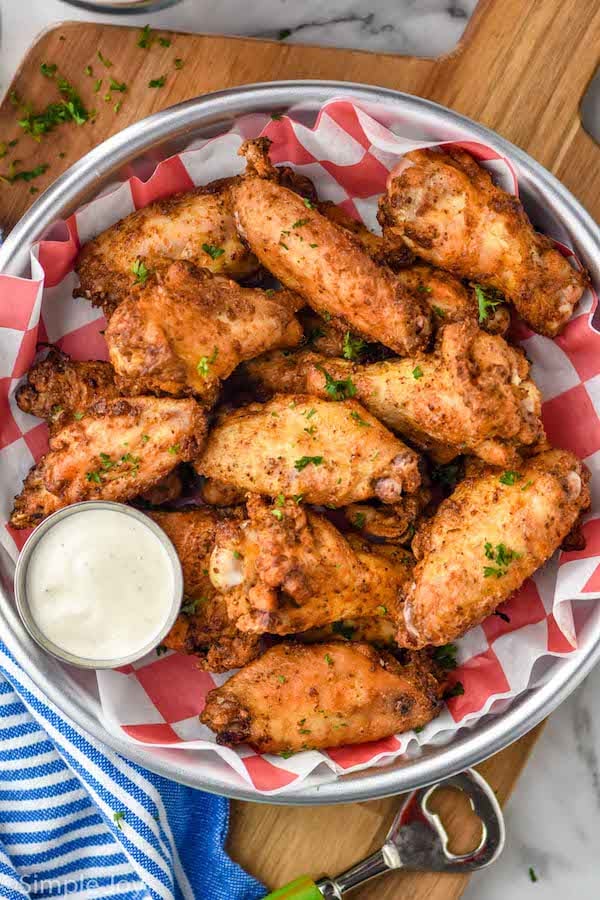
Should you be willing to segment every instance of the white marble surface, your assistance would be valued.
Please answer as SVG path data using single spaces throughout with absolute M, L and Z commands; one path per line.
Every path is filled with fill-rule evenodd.
M 600 896 L 600 862 L 598 858 L 598 836 L 600 832 L 600 720 L 594 719 L 600 693 L 600 669 L 596 671 L 551 718 L 506 810 L 508 841 L 504 855 L 492 869 L 474 876 L 464 900 L 530 900 L 541 895 L 548 900 L 561 900 L 570 894 L 580 900 L 597 900 Z M 371 0 L 367 3 L 350 0 L 258 0 L 243 5 L 237 0 L 186 0 L 171 9 L 141 17 L 95 16 L 55 0 L 0 0 L 0 90 L 5 88 L 27 47 L 42 29 L 62 19 L 97 19 L 110 22 L 128 22 L 197 31 L 276 36 L 282 31 L 292 32 L 284 40 L 436 56 L 454 47 L 477 0 Z M 533 884 L 528 873 L 532 866 L 539 880 Z

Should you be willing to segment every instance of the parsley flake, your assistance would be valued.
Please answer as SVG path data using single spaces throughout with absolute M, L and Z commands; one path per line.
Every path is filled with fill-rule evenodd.
M 197 372 L 204 377 L 208 377 L 210 366 L 216 361 L 218 354 L 218 348 L 215 346 L 212 353 L 210 357 L 202 356 L 197 364 Z
M 223 248 L 207 243 L 203 243 L 202 246 L 203 251 L 209 255 L 213 260 L 215 260 L 222 256 L 226 252 Z
M 105 57 L 103 55 L 99 49 L 97 52 L 97 56 L 101 63 L 107 68 L 113 67 L 112 66 L 112 61 Z
M 444 310 L 440 307 L 436 305 L 432 305 L 432 308 L 435 314 L 440 318 L 445 318 L 446 314 Z
M 344 336 L 343 341 L 343 356 L 345 359 L 352 360 L 359 358 L 364 351 L 366 346 L 366 342 L 360 338 L 353 336 L 351 332 L 347 331 Z
M 119 83 L 115 79 L 111 77 L 110 80 L 110 90 L 120 92 L 122 93 L 127 91 L 127 86 L 125 82 Z
M 533 867 L 530 866 L 528 871 L 529 877 L 531 882 L 534 883 L 538 881 L 538 877 Z
M 418 365 L 412 370 L 413 379 L 417 380 L 423 377 L 423 372 L 422 368 Z
M 318 370 L 322 372 L 325 377 L 325 391 L 333 400 L 344 400 L 355 396 L 357 392 L 356 388 L 351 378 L 343 379 L 334 379 L 322 366 L 317 366 Z
M 380 614 L 379 615 L 383 616 L 387 615 L 388 610 L 386 606 L 384 605 L 380 605 L 376 607 L 376 611 Z
M 297 471 L 301 471 L 309 465 L 312 464 L 316 466 L 323 463 L 323 456 L 304 456 L 294 462 L 294 466 Z
M 366 514 L 361 512 L 357 512 L 354 516 L 352 520 L 353 525 L 358 529 L 362 529 L 364 527 L 366 520 Z
M 306 208 L 312 210 L 316 208 L 312 201 L 308 198 L 303 198 L 303 202 Z
M 510 470 L 506 470 L 499 478 L 500 483 L 510 486 L 514 485 L 517 481 L 522 479 L 522 475 L 518 472 Z
M 355 420 L 359 426 L 364 427 L 371 427 L 370 423 L 363 419 L 358 412 L 352 411 L 350 414 L 351 418 Z
M 166 80 L 167 76 L 163 74 L 158 78 L 150 80 L 148 84 L 148 88 L 162 88 L 166 84 Z
M 284 515 L 282 510 L 280 509 L 273 509 L 272 508 L 271 513 L 278 521 L 282 521 Z
M 125 811 L 118 811 L 113 814 L 113 820 L 119 829 L 122 830 L 122 826 L 121 822 L 125 819 Z
M 73 415 L 74 419 L 78 421 L 79 421 L 84 417 L 84 413 L 82 412 L 74 412 Z
M 496 307 L 500 305 L 504 302 L 502 296 L 492 289 L 485 289 L 480 285 L 474 284 L 473 286 L 476 296 L 478 304 L 479 320 L 480 324 L 487 320 L 490 314 L 494 311 Z
M 328 666 L 331 667 L 334 665 L 334 661 L 330 655 L 329 653 L 326 653 L 324 657 L 325 660 Z
M 159 37 L 158 41 L 161 46 L 167 48 L 171 46 L 171 41 L 169 38 L 163 37 Z
M 131 272 L 136 276 L 133 284 L 145 284 L 150 273 L 143 261 L 138 258 L 134 262 L 131 267 Z
M 185 61 L 181 58 L 176 58 L 175 57 L 174 62 L 175 69 L 179 70 L 183 68 L 184 62 Z
M 285 684 L 287 680 L 285 676 L 281 675 L 278 675 L 276 676 L 279 683 L 284 684 Z
M 180 450 L 180 443 L 176 443 L 168 448 L 168 452 L 172 455 L 176 455 Z
M 142 28 L 138 37 L 137 46 L 143 49 L 149 49 L 154 41 L 155 39 L 154 33 L 148 23 Z
M 40 70 L 43 75 L 48 78 L 54 78 L 57 71 L 57 64 L 50 64 L 43 62 L 40 66 Z

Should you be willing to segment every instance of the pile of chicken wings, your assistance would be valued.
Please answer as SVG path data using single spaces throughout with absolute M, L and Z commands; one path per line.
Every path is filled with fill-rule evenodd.
M 576 546 L 578 519 L 589 504 L 588 473 L 571 453 L 548 446 L 540 416 L 541 398 L 524 354 L 506 338 L 512 308 L 533 330 L 551 337 L 561 332 L 588 283 L 533 227 L 518 200 L 495 186 L 488 172 L 464 151 L 418 150 L 401 159 L 380 202 L 381 237 L 317 196 L 309 180 L 270 162 L 268 139 L 245 142 L 246 173 L 150 204 L 119 222 L 83 247 L 77 263 L 77 295 L 104 309 L 109 361 L 73 361 L 55 348 L 32 368 L 16 399 L 21 409 L 49 421 L 50 449 L 28 475 L 11 515 L 14 528 L 29 528 L 68 503 L 102 499 L 140 504 L 171 538 L 183 566 L 185 593 L 181 613 L 165 644 L 170 649 L 195 655 L 199 667 L 214 672 L 241 669 L 209 695 L 201 720 L 228 746 L 245 741 L 257 750 L 282 754 L 368 741 L 426 725 L 441 709 L 455 652 L 448 644 L 489 615 L 565 542 Z

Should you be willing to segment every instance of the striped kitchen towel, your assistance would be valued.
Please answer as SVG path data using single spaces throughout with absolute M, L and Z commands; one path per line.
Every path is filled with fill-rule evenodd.
M 149 772 L 90 740 L 49 703 L 0 641 L 0 898 L 38 898 L 67 896 L 89 900 L 251 900 L 264 896 L 264 888 L 229 859 L 223 848 L 228 826 L 228 804 L 225 799 L 187 788 Z

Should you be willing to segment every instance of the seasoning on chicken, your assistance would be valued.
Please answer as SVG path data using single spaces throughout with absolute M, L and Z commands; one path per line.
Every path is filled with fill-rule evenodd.
M 409 152 L 391 174 L 386 195 L 381 198 L 379 217 L 387 244 L 393 247 L 401 242 L 424 259 L 459 276 L 497 290 L 514 305 L 520 315 L 534 331 L 552 337 L 561 332 L 585 290 L 588 277 L 573 268 L 548 238 L 535 232 L 519 200 L 495 185 L 489 173 L 464 151 L 456 149 L 445 151 L 425 149 Z

